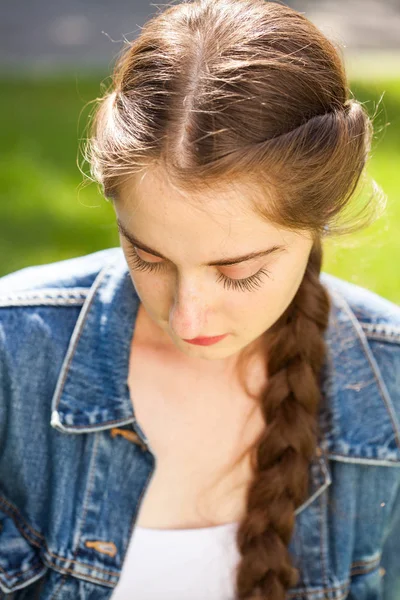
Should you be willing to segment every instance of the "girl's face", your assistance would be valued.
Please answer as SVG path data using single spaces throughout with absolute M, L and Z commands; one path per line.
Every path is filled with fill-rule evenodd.
M 311 233 L 287 231 L 267 222 L 253 213 L 245 196 L 250 193 L 248 187 L 237 185 L 229 191 L 215 193 L 199 199 L 197 205 L 173 187 L 160 174 L 148 171 L 140 181 L 123 184 L 115 207 L 122 249 L 129 267 L 131 278 L 142 305 L 139 310 L 146 328 L 146 338 L 161 347 L 182 353 L 193 361 L 232 358 L 271 327 L 291 302 L 302 280 L 312 245 Z M 217 336 L 227 334 L 220 342 L 206 346 L 192 344 L 184 340 L 199 337 Z

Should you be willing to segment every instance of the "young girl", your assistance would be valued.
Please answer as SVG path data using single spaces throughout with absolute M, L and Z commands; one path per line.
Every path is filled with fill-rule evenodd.
M 356 214 L 348 209 L 367 160 L 372 138 L 372 123 L 362 105 L 351 97 L 339 52 L 305 16 L 285 6 L 262 0 L 202 0 L 170 6 L 146 23 L 138 38 L 127 46 L 115 69 L 112 88 L 100 99 L 85 154 L 106 197 L 113 202 L 122 245 L 85 256 L 20 270 L 0 278 L 0 597 L 12 600 L 237 600 L 400 600 L 400 307 L 372 292 L 321 271 L 324 236 L 353 232 L 370 223 L 381 198 L 377 193 Z

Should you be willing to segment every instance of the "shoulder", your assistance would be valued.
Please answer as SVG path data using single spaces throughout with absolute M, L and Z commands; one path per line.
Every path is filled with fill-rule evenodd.
M 9 369 L 16 364 L 21 366 L 22 358 L 25 364 L 42 354 L 52 355 L 57 351 L 65 353 L 71 335 L 83 306 L 87 300 L 93 285 L 102 270 L 114 259 L 119 248 L 110 248 L 86 255 L 46 264 L 29 266 L 0 277 L 0 369 L 4 369 L 6 363 Z
M 334 381 L 331 387 L 335 412 L 336 432 L 335 439 L 331 441 L 337 455 L 346 456 L 346 460 L 360 459 L 388 464 L 400 465 L 400 307 L 382 296 L 363 287 L 323 272 L 320 279 L 330 294 L 332 305 L 331 315 L 326 337 L 333 365 Z
M 397 406 L 398 416 L 400 422 L 400 306 L 378 294 L 363 287 L 323 272 L 321 279 L 330 293 L 332 300 L 334 318 L 342 337 L 345 336 L 349 344 L 351 338 L 357 339 L 360 348 L 364 349 L 364 355 L 382 388 L 388 388 L 390 395 Z
M 345 302 L 353 314 L 366 336 L 370 340 L 378 340 L 400 346 L 400 306 L 384 297 L 366 288 L 324 272 L 321 275 L 321 280 L 331 294 L 333 302 L 341 303 Z
M 85 255 L 51 263 L 29 266 L 0 277 L 0 307 L 23 306 L 33 306 L 39 304 L 68 305 L 72 302 L 84 299 L 98 274 L 116 255 L 120 248 L 109 248 Z

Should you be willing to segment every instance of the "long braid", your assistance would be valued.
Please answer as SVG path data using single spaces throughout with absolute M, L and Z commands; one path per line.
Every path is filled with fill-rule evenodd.
M 320 398 L 319 377 L 325 354 L 325 344 L 323 335 L 328 323 L 330 304 L 329 296 L 319 279 L 322 259 L 321 243 L 317 242 L 313 246 L 302 282 L 292 302 L 280 318 L 265 335 L 268 352 L 268 384 L 261 399 L 261 406 L 267 427 L 254 448 L 255 453 L 253 460 L 254 477 L 248 489 L 246 515 L 238 528 L 237 542 L 242 558 L 237 574 L 237 590 L 239 599 L 266 600 L 270 598 L 284 600 L 286 590 L 298 583 L 298 570 L 293 566 L 287 547 L 290 541 L 295 521 L 295 510 L 305 500 L 308 488 L 308 466 L 315 452 L 317 440 L 317 415 Z

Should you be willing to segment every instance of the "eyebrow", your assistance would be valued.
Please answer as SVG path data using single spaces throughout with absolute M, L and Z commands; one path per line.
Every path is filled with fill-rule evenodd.
M 228 266 L 248 261 L 255 258 L 277 253 L 286 250 L 288 246 L 282 245 L 275 245 L 265 250 L 252 252 L 242 256 L 222 259 L 208 263 L 201 266 Z M 165 260 L 169 260 L 159 252 L 149 247 L 134 236 L 131 232 L 127 231 L 118 218 L 116 220 L 118 229 L 122 236 L 126 238 L 132 245 L 148 253 Z

